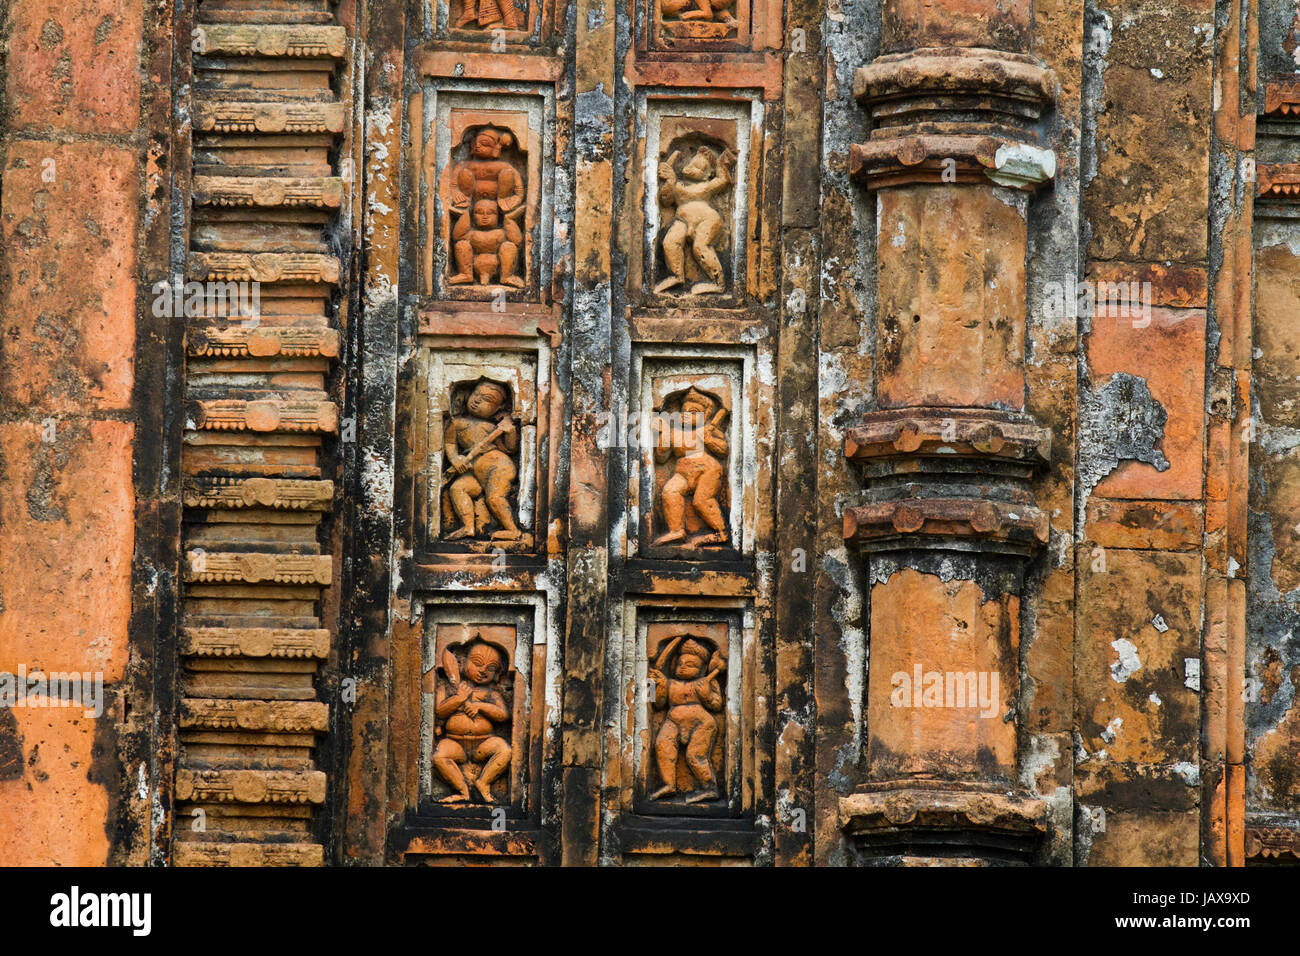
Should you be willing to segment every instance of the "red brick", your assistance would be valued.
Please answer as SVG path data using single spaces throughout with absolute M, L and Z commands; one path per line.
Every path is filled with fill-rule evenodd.
M 4 548 L 0 550 L 0 671 L 13 672 L 20 663 L 28 669 L 102 672 L 106 683 L 120 679 L 128 657 L 127 632 L 131 606 L 131 562 L 134 539 L 134 502 L 132 486 L 132 425 L 115 422 L 58 421 L 53 443 L 43 442 L 40 423 L 0 424 L 0 527 L 4 527 Z
M 4 324 L 0 358 L 0 407 L 24 408 L 57 414 L 83 414 L 95 410 L 130 408 L 135 334 L 137 161 L 129 151 L 96 144 L 61 144 L 21 141 L 12 144 L 4 174 L 0 230 L 6 255 L 0 277 L 0 315 Z
M 1204 416 L 1205 342 L 1205 311 L 1151 308 L 1150 323 L 1140 328 L 1145 318 L 1096 318 L 1087 345 L 1093 387 L 1100 390 L 1115 373 L 1125 372 L 1145 380 L 1152 397 L 1162 405 L 1168 415 L 1160 448 L 1171 467 L 1160 472 L 1152 464 L 1136 461 L 1123 462 L 1094 488 L 1094 495 L 1111 498 L 1199 499 L 1202 493 Z
M 21 741 L 22 776 L 0 781 L 0 866 L 104 866 L 109 859 L 108 829 L 109 797 L 106 787 L 88 782 L 94 753 L 96 719 L 84 716 L 82 708 L 22 706 L 10 710 L 17 739 Z M 35 698 L 27 703 L 47 702 L 47 698 Z M 113 720 L 107 713 L 100 719 Z
M 131 132 L 137 127 L 140 112 L 142 7 L 138 2 L 114 0 L 25 0 L 15 5 L 6 81 L 12 125 L 16 128 L 49 127 L 62 130 L 89 133 Z

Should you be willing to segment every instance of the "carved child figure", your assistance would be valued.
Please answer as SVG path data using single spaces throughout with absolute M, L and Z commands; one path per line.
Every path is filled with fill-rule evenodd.
M 686 763 L 697 784 L 696 790 L 685 798 L 687 805 L 719 798 L 719 793 L 713 761 L 713 749 L 718 727 L 713 714 L 722 711 L 723 695 L 717 676 L 726 668 L 721 656 L 715 651 L 711 656 L 705 646 L 686 633 L 668 640 L 651 667 L 649 674 L 654 683 L 654 708 L 668 710 L 655 738 L 655 755 L 662 786 L 650 794 L 650 799 L 661 799 L 677 794 L 677 767 L 681 745 L 686 747 Z M 677 655 L 672 678 L 665 677 L 664 670 L 673 650 L 680 642 L 681 646 Z
M 497 202 L 480 198 L 472 206 L 472 217 L 461 216 L 452 231 L 454 258 L 458 272 L 448 280 L 449 284 L 463 284 L 473 282 L 476 275 L 480 285 L 489 285 L 494 277 L 499 275 L 501 282 L 519 288 L 525 284 L 522 278 L 514 274 L 518 251 L 524 237 L 517 224 L 510 217 L 500 226 Z
M 509 395 L 506 387 L 482 380 L 475 387 L 466 401 L 465 414 L 453 416 L 444 433 L 444 448 L 447 470 L 456 476 L 447 490 L 452 509 L 462 525 L 447 535 L 448 540 L 473 538 L 494 516 L 501 527 L 492 534 L 493 540 L 517 540 L 522 536 L 514 518 L 508 496 L 518 471 L 512 458 L 519 448 L 518 430 L 508 413 L 502 413 Z
M 452 209 L 465 216 L 471 205 L 478 200 L 487 199 L 495 201 L 502 212 L 509 215 L 523 209 L 525 195 L 523 179 L 512 165 L 501 157 L 502 151 L 514 145 L 514 137 L 510 132 L 485 125 L 476 131 L 470 149 L 470 158 L 459 162 L 452 170 L 450 189 Z
M 433 766 L 454 791 L 441 800 L 445 803 L 465 802 L 471 799 L 470 790 L 462 765 L 468 762 L 481 766 L 472 785 L 484 802 L 495 802 L 490 787 L 511 762 L 512 747 L 506 739 L 493 733 L 495 727 L 509 718 L 508 701 L 498 686 L 505 667 L 501 651 L 478 638 L 472 642 L 466 655 L 463 680 L 457 659 L 449 648 L 443 654 L 443 667 L 450 692 L 440 681 L 435 699 L 435 716 L 442 725 L 432 759 Z
M 447 280 L 450 285 L 474 284 L 477 272 L 480 284 L 489 284 L 492 275 L 499 275 L 503 283 L 522 288 L 525 280 L 515 275 L 518 253 L 523 243 L 523 233 L 518 223 L 526 210 L 524 179 L 509 161 L 501 158 L 502 151 L 514 144 L 514 136 L 509 132 L 485 125 L 474 132 L 469 158 L 456 164 L 451 171 L 449 187 L 449 207 L 455 221 L 452 227 L 453 256 L 456 272 Z
M 726 543 L 727 535 L 723 513 L 718 500 L 727 473 L 722 462 L 728 451 L 728 441 L 718 427 L 727 413 L 713 398 L 692 387 L 682 399 L 680 410 L 681 428 L 662 418 L 655 419 L 655 459 L 660 465 L 675 457 L 674 473 L 665 483 L 660 493 L 660 505 L 667 531 L 654 540 L 656 546 L 685 539 L 686 495 L 692 494 L 691 503 L 700 519 L 710 530 L 692 539 L 691 545 Z
M 681 170 L 681 180 L 674 168 L 681 155 L 677 150 L 659 165 L 660 195 L 674 209 L 674 217 L 662 241 L 664 257 L 670 273 L 653 288 L 657 294 L 686 282 L 686 248 L 689 241 L 691 254 L 708 281 L 697 282 L 691 287 L 690 294 L 723 293 L 723 268 L 717 252 L 711 247 L 723 229 L 722 216 L 709 200 L 732 184 L 736 156 L 729 148 L 717 157 L 709 147 L 700 147 Z

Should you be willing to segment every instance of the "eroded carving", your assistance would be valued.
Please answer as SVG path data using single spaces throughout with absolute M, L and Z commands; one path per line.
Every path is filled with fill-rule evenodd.
M 512 395 L 508 386 L 482 378 L 477 383 L 462 384 L 454 390 L 451 400 L 451 412 L 444 428 L 445 458 L 443 484 L 445 539 L 451 541 L 471 538 L 510 541 L 520 540 L 522 534 L 516 522 L 513 498 L 516 492 L 517 460 L 520 445 L 518 429 L 512 417 Z
M 650 800 L 668 800 L 678 797 L 687 805 L 717 800 L 721 795 L 718 780 L 722 770 L 723 743 L 725 739 L 724 688 L 720 678 L 727 668 L 723 648 L 701 628 L 679 626 L 652 628 L 649 675 L 653 687 L 651 727 L 654 743 L 655 788 L 649 794 Z
M 523 10 L 516 9 L 515 0 L 460 0 L 453 4 L 454 28 L 466 30 L 487 30 L 496 29 L 515 30 L 523 28 L 527 21 L 527 5 L 523 4 Z
M 447 193 L 448 213 L 454 223 L 451 228 L 452 253 L 450 259 L 448 284 L 490 287 L 495 284 L 523 288 L 526 280 L 517 272 L 526 239 L 520 222 L 526 211 L 525 172 L 527 165 L 516 136 L 508 130 L 492 125 L 468 127 L 458 147 L 468 155 L 451 167 Z
M 660 29 L 669 36 L 694 39 L 729 39 L 737 36 L 739 24 L 733 13 L 737 0 L 658 0 Z
M 337 406 L 333 402 L 289 399 L 248 400 L 244 399 L 198 400 L 191 405 L 192 411 L 189 426 L 199 430 L 224 431 L 333 433 L 337 430 L 338 422 Z
M 436 674 L 434 746 L 432 757 L 433 768 L 451 790 L 439 800 L 445 804 L 464 803 L 476 798 L 487 803 L 495 803 L 506 798 L 493 792 L 493 787 L 514 759 L 509 729 L 512 721 L 512 679 L 507 648 L 487 639 L 483 630 L 473 630 L 465 643 L 444 647 Z M 509 793 L 508 785 L 498 788 Z
M 735 179 L 736 154 L 731 146 L 691 130 L 671 141 L 669 150 L 658 166 L 659 200 L 664 211 L 663 222 L 667 225 L 660 240 L 661 260 L 657 272 L 664 275 L 654 286 L 654 293 L 661 294 L 676 289 L 695 295 L 725 293 L 728 279 L 719 250 L 726 256 L 730 242 L 731 194 Z
M 666 530 L 654 539 L 654 545 L 681 544 L 691 547 L 726 544 L 728 540 L 727 523 L 724 506 L 727 502 L 729 442 L 721 427 L 730 411 L 725 397 L 692 386 L 684 391 L 669 395 L 654 422 L 654 457 L 656 464 L 657 506 Z

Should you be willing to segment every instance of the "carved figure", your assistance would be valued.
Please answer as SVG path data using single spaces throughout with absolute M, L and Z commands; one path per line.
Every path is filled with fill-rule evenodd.
M 498 206 L 493 200 L 476 200 L 472 208 L 472 216 L 462 216 L 452 231 L 454 257 L 458 273 L 447 281 L 452 284 L 472 282 L 477 275 L 479 285 L 489 285 L 494 277 L 499 276 L 502 282 L 522 289 L 525 283 L 522 278 L 514 274 L 518 251 L 523 239 L 522 232 L 514 221 L 508 218 L 500 226 Z
M 659 5 L 661 17 L 666 20 L 676 18 L 685 21 L 715 21 L 730 25 L 736 23 L 735 18 L 727 10 L 734 5 L 735 0 L 660 0 Z
M 659 417 L 654 421 L 656 463 L 662 464 L 675 457 L 674 472 L 660 490 L 660 507 L 667 531 L 655 539 L 654 544 L 660 545 L 682 540 L 686 537 L 686 495 L 691 494 L 691 505 L 709 531 L 695 537 L 690 543 L 696 545 L 727 542 L 727 532 L 719 498 L 727 473 L 722 461 L 728 452 L 728 441 L 719 428 L 728 412 L 713 397 L 692 387 L 681 400 L 679 428 L 667 417 Z
M 466 653 L 463 678 L 459 662 L 450 648 L 443 652 L 445 682 L 439 682 L 435 698 L 436 740 L 432 763 L 439 774 L 451 787 L 454 792 L 442 798 L 443 803 L 468 802 L 471 798 L 471 786 L 485 802 L 492 803 L 495 799 L 491 791 L 492 784 L 512 761 L 512 747 L 505 738 L 494 733 L 496 727 L 509 719 L 508 699 L 499 684 L 507 665 L 499 649 L 478 638 L 476 633 Z
M 501 157 L 502 150 L 515 144 L 511 133 L 486 125 L 474 133 L 469 158 L 457 163 L 451 171 L 449 197 L 450 214 L 457 218 L 452 229 L 453 255 L 456 271 L 448 280 L 450 285 L 471 284 L 489 284 L 495 274 L 502 283 L 523 288 L 524 280 L 515 274 L 518 253 L 524 239 L 518 221 L 526 211 L 524 179 L 511 163 Z
M 461 13 L 455 25 L 456 28 L 464 28 L 475 23 L 481 28 L 490 28 L 499 23 L 503 29 L 518 29 L 518 20 L 513 0 L 463 0 Z
M 725 662 L 716 650 L 711 653 L 694 635 L 684 634 L 673 638 L 664 645 L 650 669 L 649 675 L 655 686 L 653 707 L 668 711 L 655 737 L 655 758 L 662 785 L 650 795 L 650 799 L 662 799 L 678 793 L 677 769 L 681 746 L 685 748 L 686 765 L 698 785 L 683 801 L 688 804 L 718 799 L 719 793 L 713 761 L 713 750 L 718 728 L 713 714 L 722 711 L 724 697 L 717 677 L 725 670 Z M 670 658 L 679 645 L 670 678 L 664 675 Z
M 513 516 L 509 495 L 518 472 L 512 457 L 519 449 L 518 430 L 505 407 L 510 394 L 505 386 L 482 380 L 474 388 L 465 403 L 465 413 L 453 416 L 444 431 L 446 471 L 455 477 L 446 488 L 448 503 L 461 525 L 446 536 L 450 540 L 477 537 L 494 517 L 501 527 L 490 536 L 494 540 L 517 540 L 522 536 Z
M 690 290 L 691 294 L 723 293 L 723 267 L 713 245 L 723 228 L 723 218 L 710 200 L 734 183 L 735 153 L 726 148 L 720 156 L 708 147 L 700 147 L 683 167 L 679 178 L 675 167 L 682 154 L 676 150 L 659 165 L 660 200 L 673 208 L 673 218 L 662 240 L 663 255 L 670 274 L 654 287 L 654 293 L 661 293 L 686 281 L 686 254 L 688 245 L 695 262 L 708 280 L 695 283 Z

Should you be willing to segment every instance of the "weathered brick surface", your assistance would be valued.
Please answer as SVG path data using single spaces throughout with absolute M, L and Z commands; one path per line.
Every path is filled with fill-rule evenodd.
M 103 866 L 109 861 L 110 843 L 104 823 L 109 817 L 110 788 L 116 789 L 119 781 L 98 775 L 96 766 L 103 758 L 96 725 L 115 720 L 111 711 L 98 718 L 84 716 L 83 709 L 48 706 L 48 698 L 33 698 L 28 705 L 0 712 L 0 753 L 21 755 L 23 766 L 18 774 L 0 763 L 0 866 Z
M 1186 809 L 1196 805 L 1200 682 L 1196 675 L 1200 659 L 1200 610 L 1202 599 L 1199 555 L 1106 549 L 1104 568 L 1080 561 L 1079 639 L 1074 664 L 1081 754 L 1075 768 L 1076 792 L 1083 803 L 1119 808 Z
M 1137 500 L 1116 500 L 1103 498 L 1094 494 L 1087 503 L 1086 530 L 1089 541 L 1102 548 L 1145 548 L 1170 551 L 1199 550 L 1202 541 L 1203 509 L 1199 503 Z
M 1190 867 L 1198 865 L 1198 836 L 1195 816 L 1184 812 L 1122 811 L 1106 813 L 1104 832 L 1092 834 L 1085 865 L 1109 867 L 1119 866 Z
M 6 546 L 0 556 L 0 587 L 4 606 L 0 613 L 0 671 L 13 671 L 20 665 L 57 670 L 102 672 L 107 682 L 120 680 L 127 660 L 127 624 L 131 613 L 130 564 L 134 538 L 134 517 L 131 481 L 132 425 L 118 422 L 74 420 L 52 422 L 52 441 L 45 441 L 46 428 L 39 423 L 0 424 L 0 458 L 3 462 L 5 494 L 0 497 L 0 520 L 5 530 Z
M 1294 774 L 1300 749 L 1295 692 L 1300 673 L 1292 638 L 1297 618 L 1290 596 L 1300 584 L 1300 461 L 1290 435 L 1300 412 L 1300 342 L 1296 340 L 1294 315 L 1300 304 L 1300 261 L 1286 243 L 1272 242 L 1256 249 L 1256 307 L 1254 317 L 1254 340 L 1258 349 L 1252 364 L 1253 397 L 1255 404 L 1245 447 L 1249 455 L 1251 482 L 1249 492 L 1250 526 L 1246 660 L 1247 692 L 1244 717 L 1248 756 L 1245 800 L 1253 811 L 1293 813 L 1300 807 L 1300 787 Z
M 77 673 L 104 687 L 103 714 L 85 717 L 83 708 L 18 706 L 0 716 L 0 864 L 102 865 L 113 860 L 147 860 L 147 792 L 132 823 L 121 811 L 137 788 L 126 785 L 119 746 L 136 730 L 121 718 L 120 687 L 131 679 L 131 626 L 159 588 L 134 590 L 136 545 L 152 550 L 154 529 L 138 526 L 136 487 L 138 396 L 134 395 L 137 346 L 137 294 L 142 221 L 166 216 L 166 207 L 140 189 L 141 58 L 147 47 L 144 4 L 101 2 L 54 3 L 24 0 L 6 8 L 6 52 L 0 142 L 0 517 L 5 545 L 0 551 L 0 673 Z M 144 446 L 155 450 L 164 438 L 150 432 Z M 148 695 L 136 699 L 149 712 Z
M 1106 21 L 1095 28 L 1093 47 L 1099 52 L 1101 88 L 1092 92 L 1096 99 L 1096 173 L 1085 189 L 1085 212 L 1093 235 L 1087 250 L 1089 259 L 1137 262 L 1204 263 L 1208 251 L 1209 147 L 1212 95 L 1210 22 L 1213 8 L 1208 2 L 1172 3 L 1122 0 L 1097 6 Z
M 6 253 L 0 279 L 0 311 L 5 319 L 0 355 L 0 408 L 58 415 L 128 409 L 132 396 L 134 350 L 123 345 L 135 339 L 136 229 L 139 200 L 138 168 L 133 151 L 97 142 L 60 143 L 16 141 L 10 147 L 4 169 L 0 232 Z
M 142 4 L 115 0 L 76 0 L 70 3 L 53 0 L 23 0 L 14 4 L 6 86 L 12 126 L 19 129 L 52 129 L 80 133 L 131 133 L 136 129 L 140 114 L 140 59 L 143 42 Z
M 1101 390 L 1117 372 L 1143 379 L 1151 397 L 1166 414 L 1158 449 L 1168 463 L 1167 469 L 1142 461 L 1123 461 L 1095 487 L 1092 494 L 1113 498 L 1158 499 L 1196 499 L 1202 495 L 1202 445 L 1204 430 L 1204 389 L 1205 317 L 1203 311 L 1152 309 L 1148 326 L 1145 317 L 1095 318 L 1086 347 L 1093 387 Z M 1126 414 L 1136 413 L 1137 409 L 1126 409 Z

